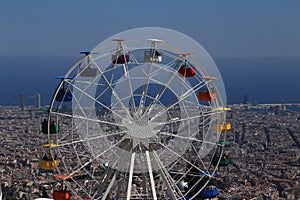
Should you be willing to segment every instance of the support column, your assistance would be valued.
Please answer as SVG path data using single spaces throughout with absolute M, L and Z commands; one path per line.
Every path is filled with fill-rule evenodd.
M 133 173 L 135 158 L 135 152 L 133 152 L 131 158 L 130 168 L 129 175 L 128 185 L 127 196 L 127 200 L 130 200 L 131 193 L 131 189 L 132 183 Z
M 150 181 L 152 192 L 153 200 L 157 200 L 156 190 L 155 188 L 155 184 L 153 176 L 151 162 L 150 160 L 149 151 L 146 151 L 146 156 L 147 162 L 149 173 Z

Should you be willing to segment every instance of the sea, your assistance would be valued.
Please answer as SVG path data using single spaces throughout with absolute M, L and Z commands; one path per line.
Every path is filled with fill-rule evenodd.
M 258 103 L 300 103 L 300 58 L 291 57 L 280 58 L 276 57 L 260 58 L 237 58 L 227 57 L 225 58 L 213 58 L 221 74 L 225 86 L 227 97 L 227 104 L 234 104 L 243 103 L 245 94 L 248 96 L 248 101 Z M 38 91 L 41 96 L 41 105 L 48 105 L 60 80 L 53 78 L 58 75 L 64 75 L 67 71 L 80 57 L 70 57 L 14 56 L 0 56 L 0 89 L 1 93 L 0 106 L 13 106 L 19 104 L 19 93 L 23 91 L 24 95 L 25 105 L 34 105 L 34 96 Z

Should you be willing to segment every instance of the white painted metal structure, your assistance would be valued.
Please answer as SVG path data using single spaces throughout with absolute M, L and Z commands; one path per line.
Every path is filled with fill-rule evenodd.
M 59 124 L 60 130 L 58 134 L 48 134 L 49 141 L 57 143 L 57 147 L 52 152 L 52 156 L 58 156 L 60 163 L 56 173 L 68 175 L 69 179 L 65 182 L 72 194 L 79 199 L 87 198 L 92 199 L 165 199 L 194 199 L 207 184 L 209 179 L 201 174 L 210 174 L 216 172 L 217 167 L 212 165 L 212 159 L 217 149 L 219 140 L 224 140 L 225 134 L 212 128 L 225 122 L 225 110 L 217 108 L 226 106 L 226 98 L 223 83 L 217 67 L 204 49 L 197 42 L 185 35 L 172 30 L 160 28 L 141 28 L 120 33 L 104 41 L 97 46 L 88 54 L 75 63 L 66 74 L 68 78 L 62 80 L 54 94 L 49 113 L 49 120 Z M 192 77 L 186 77 L 179 74 L 178 70 L 183 63 L 187 66 L 196 69 L 196 74 Z M 66 91 L 72 91 L 72 101 L 56 101 L 56 97 L 63 86 Z M 203 90 L 216 93 L 216 99 L 204 102 L 199 100 L 198 95 Z M 150 54 L 153 58 L 144 59 L 145 51 L 150 50 L 159 51 L 159 54 Z M 202 78 L 210 75 L 219 79 L 217 80 Z M 184 51 L 191 51 L 195 54 L 188 53 L 182 57 Z M 88 72 L 84 68 L 94 70 Z M 155 55 L 162 57 L 155 59 Z

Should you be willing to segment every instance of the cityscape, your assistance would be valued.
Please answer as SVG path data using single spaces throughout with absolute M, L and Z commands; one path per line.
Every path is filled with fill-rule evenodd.
M 255 105 L 248 103 L 246 104 L 240 104 L 228 105 L 231 109 L 227 114 L 227 119 L 232 125 L 231 131 L 227 135 L 227 140 L 231 144 L 226 146 L 224 150 L 230 156 L 230 165 L 223 167 L 219 167 L 217 172 L 219 176 L 212 180 L 219 190 L 218 199 L 279 199 L 296 200 L 300 198 L 300 136 L 299 132 L 300 128 L 300 113 L 296 111 L 290 110 L 288 106 L 283 104 L 263 105 Z M 42 132 L 40 124 L 47 115 L 43 108 L 40 107 L 40 97 L 38 93 L 36 95 L 35 106 L 24 106 L 23 101 L 23 94 L 20 92 L 20 106 L 0 106 L 0 123 L 1 129 L 0 136 L 1 140 L 0 153 L 0 167 L 3 196 L 4 199 L 34 199 L 40 197 L 45 193 L 47 188 L 56 181 L 51 172 L 40 169 L 40 160 L 46 151 L 42 145 L 47 142 L 45 136 Z M 294 104 L 294 106 L 299 108 L 299 104 Z

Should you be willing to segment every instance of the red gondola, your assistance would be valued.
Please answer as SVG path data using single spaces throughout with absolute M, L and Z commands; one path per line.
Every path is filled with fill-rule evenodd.
M 196 71 L 194 67 L 192 67 L 188 66 L 188 56 L 194 54 L 193 52 L 181 52 L 183 53 L 179 53 L 179 56 L 185 60 L 181 61 L 180 60 L 180 65 L 181 65 L 178 71 L 179 75 L 183 77 L 194 77 L 194 76 L 196 73 Z
M 195 69 L 191 67 L 181 66 L 179 70 L 178 71 L 179 75 L 183 77 L 192 77 L 196 74 L 196 70 Z
M 113 54 L 115 55 L 112 55 L 112 63 L 115 64 L 123 64 L 129 62 L 129 54 L 121 55 L 120 54 L 117 58 L 117 54 Z
M 117 44 L 117 48 L 115 52 L 116 53 L 112 55 L 112 63 L 115 64 L 123 64 L 129 62 L 129 54 L 125 52 L 124 53 L 124 49 L 123 44 L 125 40 L 123 39 L 113 39 L 112 41 L 119 43 Z

